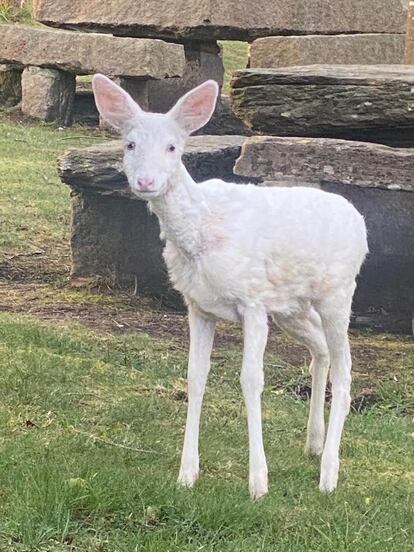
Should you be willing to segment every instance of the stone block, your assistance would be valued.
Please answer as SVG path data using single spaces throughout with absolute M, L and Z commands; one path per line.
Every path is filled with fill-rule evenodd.
M 311 65 L 305 66 L 269 69 L 253 69 L 236 72 L 231 84 L 231 94 L 232 106 L 235 113 L 252 131 L 264 134 L 283 136 L 306 136 L 340 138 L 378 142 L 398 146 L 414 146 L 414 67 L 406 65 Z
M 215 39 L 248 40 L 263 36 L 294 34 L 327 34 L 372 32 L 383 33 L 404 33 L 405 28 L 408 0 L 286 0 L 275 4 L 274 0 L 228 0 L 221 2 L 214 0 L 176 0 L 160 4 L 159 0 L 147 0 L 141 3 L 134 0 L 87 0 L 35 0 L 35 17 L 41 22 L 52 26 L 112 33 L 118 35 L 143 37 L 147 36 L 172 38 L 178 40 L 210 40 Z
M 22 69 L 9 65 L 0 65 L 0 106 L 11 107 L 17 105 L 21 100 L 21 83 Z
M 75 94 L 76 84 L 74 75 L 52 69 L 46 69 L 35 67 L 28 67 L 23 71 L 22 80 L 22 103 L 21 108 L 23 113 L 28 116 L 48 122 L 56 122 L 65 126 L 71 124 L 72 116 L 72 111 Z
M 355 35 L 334 35 L 330 36 L 322 35 L 271 37 L 258 39 L 250 45 L 250 68 L 263 68 L 297 66 L 317 64 L 359 64 L 363 65 L 376 64 L 398 64 L 403 63 L 405 42 L 404 34 L 359 34 Z
M 98 72 L 114 76 L 119 75 L 129 77 L 160 78 L 182 76 L 185 62 L 183 46 L 158 40 L 121 38 L 97 33 L 77 33 L 66 31 L 20 25 L 2 25 L 0 36 L 0 63 L 10 63 L 59 69 L 79 75 L 92 74 Z

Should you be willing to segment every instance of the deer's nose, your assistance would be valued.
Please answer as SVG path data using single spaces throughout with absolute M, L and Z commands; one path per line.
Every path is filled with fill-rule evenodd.
M 137 181 L 137 186 L 140 191 L 149 191 L 153 190 L 154 186 L 154 179 L 145 177 L 143 178 L 139 178 Z

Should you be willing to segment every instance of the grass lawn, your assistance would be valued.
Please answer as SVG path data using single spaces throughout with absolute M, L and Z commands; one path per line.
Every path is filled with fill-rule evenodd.
M 247 64 L 247 55 L 248 45 L 243 42 L 234 41 L 230 42 L 223 41 L 221 43 L 222 49 L 223 61 L 225 68 L 224 87 L 224 92 L 228 94 L 232 73 L 236 70 L 245 68 Z
M 192 491 L 175 488 L 185 417 L 185 352 L 173 338 L 156 339 L 142 333 L 115 334 L 66 323 L 53 325 L 15 314 L 1 314 L 0 319 L 0 417 L 1 431 L 0 478 L 0 551 L 51 550 L 177 552 L 204 550 L 221 552 L 290 551 L 411 552 L 413 541 L 413 412 L 403 414 L 392 405 L 380 401 L 363 415 L 352 414 L 347 425 L 342 454 L 342 470 L 338 492 L 327 497 L 317 491 L 318 462 L 302 455 L 308 404 L 283 391 L 289 378 L 302 377 L 300 367 L 288 369 L 270 352 L 266 365 L 269 384 L 264 395 L 264 427 L 271 482 L 270 495 L 258 503 L 251 503 L 247 489 L 247 436 L 237 373 L 239 354 L 231 347 L 219 347 L 215 355 L 204 411 L 201 441 L 202 479 Z M 407 370 L 413 367 L 413 354 L 402 362 Z
M 0 263 L 7 264 L 8 259 L 12 258 L 15 271 L 25 270 L 28 276 L 32 273 L 37 273 L 37 277 L 43 277 L 51 271 L 67 273 L 69 262 L 70 206 L 70 190 L 61 184 L 56 171 L 56 160 L 58 155 L 70 147 L 90 144 L 106 138 L 98 131 L 78 129 L 60 130 L 52 126 L 23 124 L 2 118 L 0 113 Z

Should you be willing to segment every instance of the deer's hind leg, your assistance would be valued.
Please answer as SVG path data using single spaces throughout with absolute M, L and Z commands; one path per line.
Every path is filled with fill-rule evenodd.
M 310 366 L 310 372 L 312 376 L 312 390 L 310 402 L 310 410 L 308 422 L 305 450 L 306 454 L 321 455 L 323 450 L 325 437 L 325 422 L 324 415 L 325 393 L 330 361 L 328 347 L 320 316 L 312 306 L 306 313 L 299 317 L 285 317 L 275 316 L 274 319 L 277 325 L 296 340 L 304 345 L 309 349 L 312 358 Z
M 351 367 L 352 363 L 348 333 L 352 299 L 354 288 L 347 290 L 340 290 L 337 295 L 333 295 L 320 302 L 316 307 L 320 314 L 328 346 L 331 361 L 330 372 L 330 379 L 332 386 L 332 403 L 326 440 L 322 456 L 321 467 L 320 490 L 326 492 L 331 492 L 336 488 L 339 469 L 339 451 L 344 424 L 350 409 L 351 397 L 350 393 L 351 383 Z

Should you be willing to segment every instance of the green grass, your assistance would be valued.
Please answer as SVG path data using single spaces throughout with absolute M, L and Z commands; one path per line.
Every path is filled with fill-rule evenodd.
M 92 332 L 77 326 L 51 327 L 26 317 L 0 314 L 0 421 L 1 425 L 0 484 L 0 551 L 111 551 L 180 552 L 200 550 L 223 552 L 282 551 L 287 552 L 334 551 L 373 552 L 386 551 L 405 552 L 413 549 L 413 432 L 412 419 L 375 409 L 364 415 L 350 415 L 343 444 L 341 478 L 338 492 L 328 497 L 317 491 L 318 463 L 302 456 L 307 410 L 307 403 L 267 390 L 264 395 L 264 428 L 271 483 L 270 495 L 258 503 L 251 503 L 247 490 L 247 439 L 243 407 L 237 382 L 238 356 L 227 350 L 225 369 L 216 357 L 206 398 L 201 434 L 202 478 L 191 492 L 175 487 L 187 405 L 176 391 L 184 389 L 185 353 L 142 334 L 118 336 Z M 139 453 L 121 446 L 147 450 Z
M 24 23 L 33 24 L 31 2 L 27 1 L 23 8 L 12 7 L 8 1 L 9 0 L 0 0 L 0 24 L 5 23 Z
M 70 214 L 70 189 L 62 184 L 57 174 L 56 161 L 59 154 L 71 147 L 87 145 L 104 139 L 103 135 L 97 131 L 78 129 L 60 130 L 52 126 L 14 123 L 4 118 L 0 120 L 0 261 L 18 255 L 17 259 L 36 265 L 40 260 L 40 267 L 47 265 L 47 270 L 67 270 L 69 254 Z
M 247 62 L 247 58 L 248 44 L 244 42 L 232 41 L 234 42 L 224 41 L 220 43 L 222 48 L 223 61 L 225 68 L 224 87 L 224 92 L 228 93 L 231 78 L 233 71 L 246 68 Z

